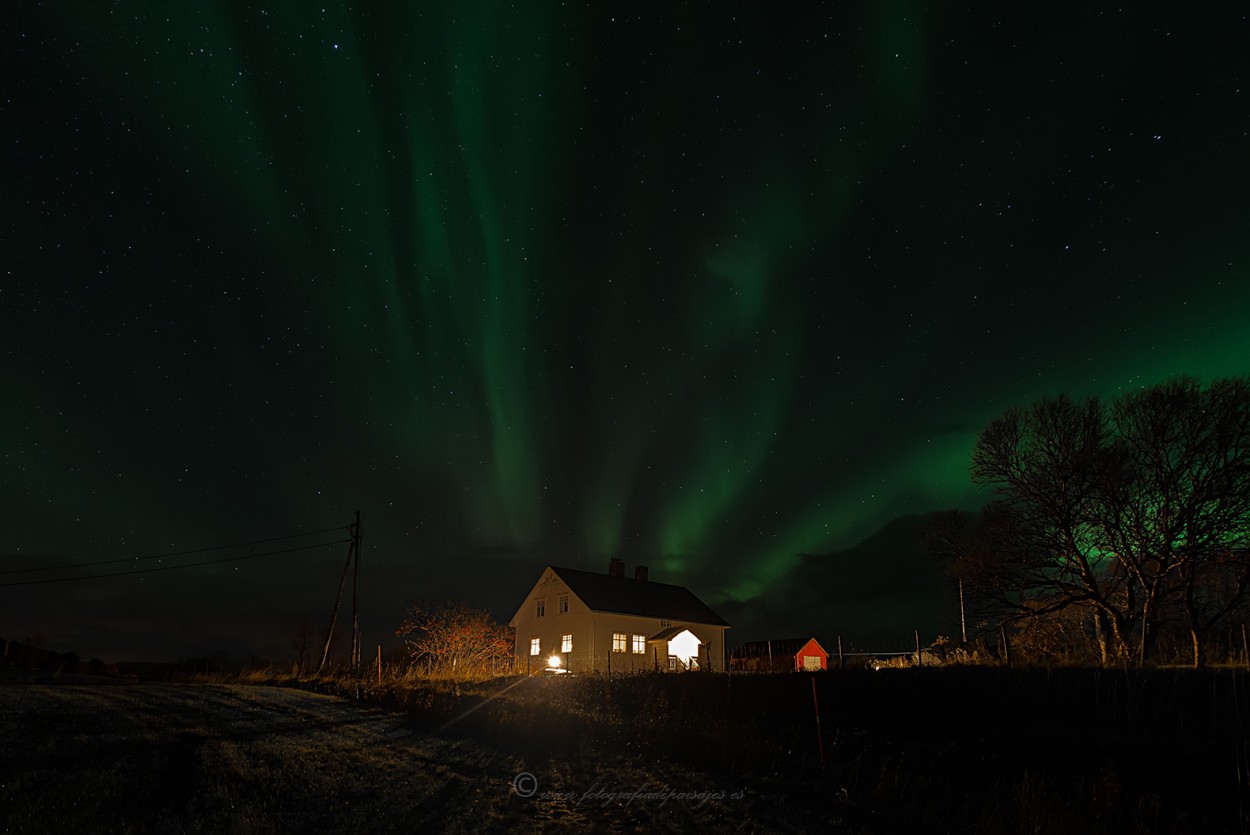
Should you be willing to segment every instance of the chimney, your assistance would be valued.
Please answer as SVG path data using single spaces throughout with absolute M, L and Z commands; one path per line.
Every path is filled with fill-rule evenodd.
M 645 582 L 648 578 L 648 567 L 644 565 L 638 565 L 635 569 L 635 580 Z
M 625 572 L 625 565 L 623 561 L 617 558 L 610 558 L 608 576 L 620 577 L 624 578 Z

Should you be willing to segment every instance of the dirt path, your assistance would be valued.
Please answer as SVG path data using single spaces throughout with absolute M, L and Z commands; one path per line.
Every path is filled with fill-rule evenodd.
M 605 831 L 715 829 L 753 830 L 742 814 L 755 798 L 733 797 L 734 787 L 710 785 L 707 778 L 670 771 L 541 761 L 499 751 L 477 741 L 443 738 L 414 731 L 403 716 L 332 697 L 281 688 L 184 684 L 125 686 L 0 685 L 0 829 L 6 832 L 245 832 L 340 831 L 472 832 L 568 829 Z M 654 791 L 710 792 L 710 797 L 663 797 Z

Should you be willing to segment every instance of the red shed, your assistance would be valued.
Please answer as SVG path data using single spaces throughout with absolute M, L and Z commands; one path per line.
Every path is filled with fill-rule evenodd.
M 806 671 L 827 670 L 828 654 L 814 637 L 807 641 L 795 655 L 795 671 Z

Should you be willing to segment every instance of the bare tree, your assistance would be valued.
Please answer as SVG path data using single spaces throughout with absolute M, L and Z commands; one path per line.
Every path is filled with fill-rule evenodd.
M 396 634 L 404 639 L 411 659 L 417 663 L 424 663 L 431 672 L 442 675 L 459 676 L 474 676 L 491 675 L 506 667 L 512 656 L 513 648 L 508 628 L 496 623 L 488 611 L 474 608 L 462 602 L 450 601 L 435 608 L 412 605 Z
M 1028 584 L 1020 567 L 1010 565 L 1010 552 L 1000 548 L 994 531 L 996 526 L 990 507 L 981 513 L 973 514 L 954 510 L 935 516 L 924 530 L 925 545 L 930 554 L 942 561 L 948 574 L 958 583 L 963 630 L 971 626 L 973 639 L 997 633 L 999 626 L 1017 618 L 1023 610 L 1024 589 Z
M 1181 610 L 1190 635 L 1194 667 L 1205 664 L 1205 640 L 1213 628 L 1245 602 L 1250 586 L 1250 563 L 1247 546 L 1250 541 L 1250 385 L 1244 380 L 1220 380 L 1205 388 L 1191 378 L 1183 378 L 1120 398 L 1113 407 L 1113 419 L 1131 457 L 1135 479 L 1124 494 L 1117 532 L 1125 550 L 1152 554 L 1158 568 L 1152 580 L 1161 586 L 1168 585 L 1169 603 Z
M 1004 620 L 1045 617 L 1077 607 L 1090 613 L 1104 663 L 1116 656 L 1146 661 L 1164 624 L 1183 618 L 1189 631 L 1195 666 L 1203 663 L 1205 638 L 1215 626 L 1246 601 L 1250 587 L 1250 387 L 1245 380 L 1219 381 L 1204 389 L 1196 380 L 1184 378 L 1120 397 L 1108 405 L 1094 397 L 1079 402 L 1063 396 L 1041 400 L 1026 409 L 1010 409 L 981 432 L 973 456 L 973 479 L 993 487 L 997 497 L 974 528 L 948 534 L 943 545 L 957 568 Z
M 985 427 L 973 452 L 973 480 L 994 487 L 997 498 L 987 510 L 981 530 L 978 561 L 982 587 L 994 595 L 999 607 L 1018 619 L 1042 617 L 1076 606 L 1090 609 L 1097 627 L 1104 661 L 1114 654 L 1126 654 L 1137 615 L 1137 602 L 1103 537 L 1100 523 L 1107 487 L 1116 482 L 1122 460 L 1112 442 L 1111 428 L 1100 400 L 1093 398 L 1078 402 L 1064 396 L 1040 400 L 1028 409 L 1011 409 Z

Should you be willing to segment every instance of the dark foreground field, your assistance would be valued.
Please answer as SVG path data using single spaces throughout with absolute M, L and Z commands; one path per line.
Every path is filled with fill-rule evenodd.
M 299 683 L 345 694 L 347 698 L 292 687 L 212 684 L 0 684 L 0 826 L 5 832 L 548 831 L 1112 832 L 1209 833 L 1250 831 L 1244 674 L 1155 672 L 1143 676 L 1091 671 L 1032 672 L 968 669 L 738 677 L 705 675 L 501 680 L 472 688 L 447 684 L 363 686 L 342 682 Z M 816 681 L 822 732 L 818 743 L 812 691 Z

